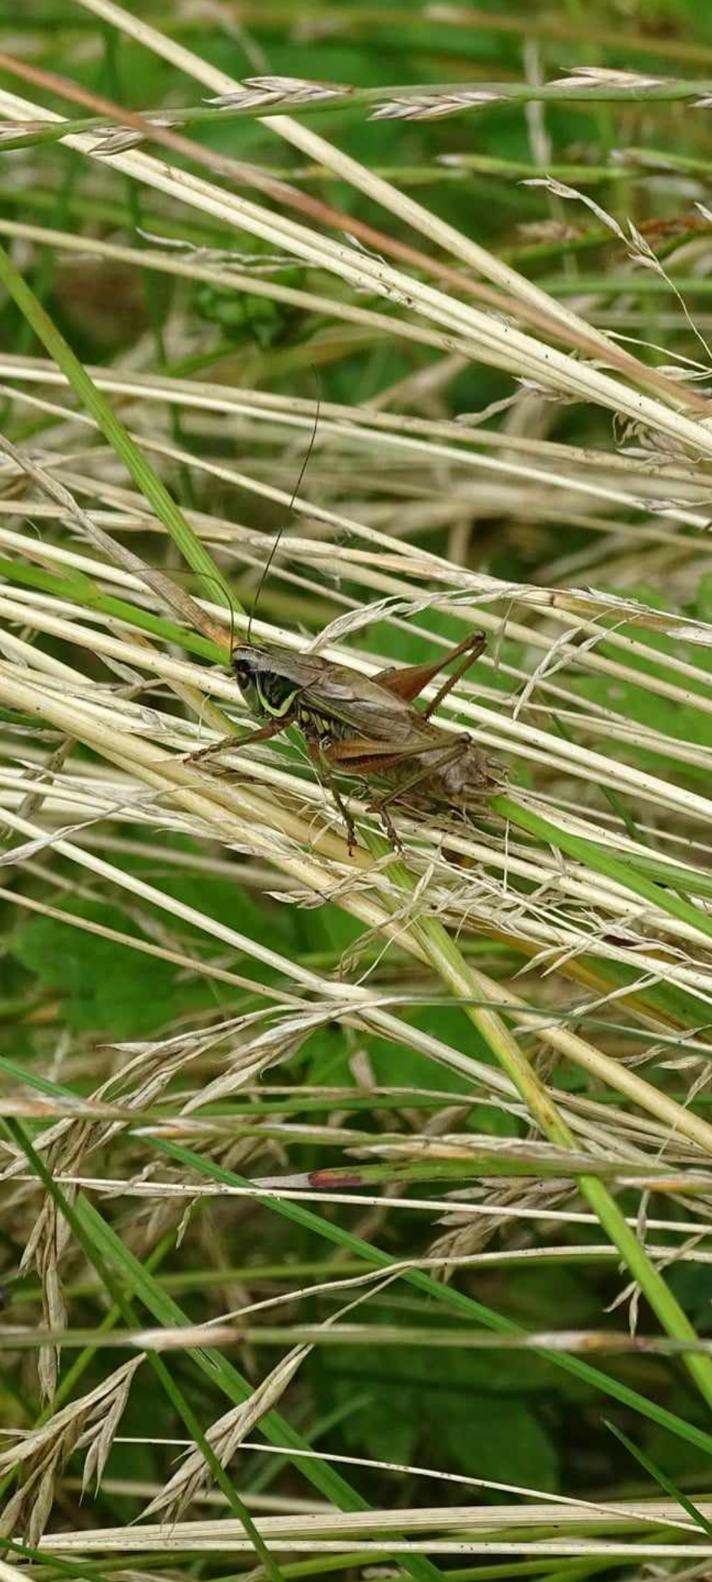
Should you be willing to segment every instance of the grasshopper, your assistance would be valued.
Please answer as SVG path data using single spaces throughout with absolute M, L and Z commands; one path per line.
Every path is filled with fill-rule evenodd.
M 327 782 L 345 822 L 350 853 L 356 844 L 354 823 L 334 781 L 334 775 L 385 782 L 384 794 L 370 807 L 379 813 L 392 843 L 399 844 L 388 810 L 393 803 L 426 810 L 437 804 L 466 810 L 493 793 L 502 776 L 465 730 L 452 735 L 431 721 L 431 714 L 486 646 L 485 634 L 476 631 L 433 663 L 383 669 L 370 680 L 351 668 L 314 655 L 300 655 L 281 645 L 248 643 L 232 647 L 231 665 L 249 711 L 262 724 L 243 741 L 267 741 L 292 724 L 300 728 L 312 761 Z M 456 658 L 462 661 L 421 712 L 412 702 L 445 665 Z

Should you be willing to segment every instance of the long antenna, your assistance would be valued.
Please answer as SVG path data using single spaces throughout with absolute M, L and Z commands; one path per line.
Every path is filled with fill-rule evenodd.
M 314 422 L 309 442 L 302 464 L 299 475 L 288 506 L 288 511 L 292 510 L 301 487 L 310 459 L 315 442 L 318 428 L 321 401 L 318 374 L 317 379 L 317 392 L 315 406 Z M 251 644 L 252 625 L 257 609 L 260 596 L 268 574 L 272 564 L 284 530 L 284 524 L 278 531 L 275 537 L 261 575 L 248 620 L 247 633 L 247 643 Z

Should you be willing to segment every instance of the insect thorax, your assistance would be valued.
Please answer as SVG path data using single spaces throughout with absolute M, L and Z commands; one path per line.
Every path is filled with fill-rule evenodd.
M 263 714 L 278 718 L 285 718 L 291 714 L 300 689 L 296 687 L 293 680 L 281 675 L 278 670 L 261 669 L 253 676 L 251 689 L 252 695 L 250 701 L 252 707 Z

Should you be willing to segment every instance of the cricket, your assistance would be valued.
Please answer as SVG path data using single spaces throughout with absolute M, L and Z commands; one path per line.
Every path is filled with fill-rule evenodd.
M 275 538 L 260 577 L 243 643 L 231 643 L 231 667 L 247 708 L 259 727 L 230 748 L 270 740 L 290 726 L 298 727 L 315 770 L 332 795 L 345 825 L 349 854 L 357 847 L 355 824 L 337 780 L 377 782 L 382 792 L 367 808 L 378 814 L 389 841 L 398 850 L 401 844 L 389 810 L 396 806 L 422 815 L 444 807 L 463 814 L 483 804 L 505 778 L 500 766 L 479 748 L 468 731 L 449 732 L 435 723 L 431 717 L 455 684 L 486 649 L 485 633 L 474 631 L 432 663 L 387 667 L 370 679 L 354 669 L 312 653 L 299 654 L 281 644 L 252 642 L 252 627 L 259 600 L 281 537 L 281 529 Z M 460 661 L 421 711 L 413 701 L 452 661 Z M 298 495 L 314 445 L 319 419 L 319 402 L 317 398 L 313 430 L 290 503 L 290 510 Z
M 469 732 L 450 733 L 433 722 L 431 716 L 455 683 L 485 649 L 485 634 L 475 631 L 433 663 L 387 668 L 368 679 L 350 667 L 313 655 L 299 655 L 281 645 L 248 643 L 233 647 L 231 659 L 235 677 L 250 713 L 262 723 L 245 741 L 255 742 L 272 738 L 291 724 L 300 730 L 316 770 L 331 791 L 346 826 L 350 853 L 356 845 L 355 824 L 335 781 L 337 776 L 383 782 L 383 793 L 369 807 L 379 815 L 392 845 L 401 846 L 389 812 L 393 805 L 424 812 L 439 806 L 464 811 L 482 802 L 502 781 L 496 765 L 478 748 Z M 451 660 L 461 661 L 421 712 L 412 702 Z

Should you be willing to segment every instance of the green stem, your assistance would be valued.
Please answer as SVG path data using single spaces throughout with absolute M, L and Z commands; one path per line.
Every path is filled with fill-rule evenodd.
M 503 793 L 492 800 L 492 807 L 501 816 L 599 872 L 638 895 L 653 905 L 712 939 L 712 917 L 669 889 L 657 884 L 600 845 L 560 827 Z M 674 869 L 670 869 L 669 883 L 675 883 Z M 680 874 L 678 883 L 683 883 L 684 874 Z
M 232 1513 L 242 1525 L 272 1582 L 282 1582 L 281 1573 L 252 1518 L 205 1435 L 195 1414 L 162 1359 L 156 1352 L 147 1351 L 146 1358 L 194 1442 L 201 1452 L 211 1474 L 224 1494 Z M 126 1324 L 133 1326 L 139 1322 L 132 1304 L 76 1212 L 54 1180 L 45 1162 L 34 1148 L 28 1133 L 18 1120 L 9 1117 L 4 1123 L 8 1133 L 26 1155 L 28 1162 L 58 1210 L 67 1222 L 78 1244 L 97 1271 L 107 1291 L 120 1311 Z
M 364 1260 L 371 1267 L 385 1270 L 396 1268 L 405 1282 L 423 1292 L 434 1301 L 489 1329 L 513 1336 L 527 1333 L 516 1323 L 453 1286 L 438 1281 L 421 1269 L 402 1267 L 399 1260 L 333 1222 L 315 1213 L 300 1202 L 273 1197 L 263 1200 L 266 1208 Z M 559 1352 L 540 1352 L 543 1360 L 616 1399 L 624 1405 L 705 1451 L 707 1455 L 712 1454 L 712 1434 L 691 1424 L 575 1355 Z M 216 1182 L 245 1187 L 254 1185 L 247 1178 L 165 1138 L 150 1137 L 151 1146 L 175 1161 Z M 143 1299 L 157 1317 L 167 1323 L 185 1322 L 180 1309 L 157 1287 L 154 1295 Z M 260 1425 L 266 1433 L 267 1419 Z
M 205 596 L 214 599 L 217 584 L 226 607 L 230 607 L 230 600 L 212 559 L 158 475 L 148 462 L 28 285 L 16 269 L 5 249 L 0 244 L 0 281 L 5 287 L 71 385 L 82 404 L 94 418 L 105 438 L 123 462 L 132 478 L 170 534 L 187 563 L 203 582 Z
M 488 1007 L 488 986 L 474 966 L 468 965 L 438 919 L 426 917 L 411 924 L 411 931 L 418 944 L 426 951 L 433 967 L 461 999 L 463 1010 L 519 1092 L 539 1130 L 555 1145 L 575 1151 L 576 1140 L 513 1035 L 498 1013 Z M 620 1254 L 667 1333 L 674 1339 L 697 1341 L 696 1332 L 657 1269 L 652 1264 L 604 1183 L 587 1173 L 577 1176 L 579 1189 Z M 712 1408 L 712 1358 L 692 1353 L 685 1356 L 685 1365 L 707 1404 Z M 415 885 L 403 862 L 390 867 L 391 878 L 402 888 L 412 894 Z M 516 811 L 518 806 L 505 796 L 494 799 L 500 812 L 503 803 Z M 484 1003 L 473 1005 L 474 998 Z
M 169 112 L 169 125 L 177 129 L 206 124 L 263 118 L 267 115 L 288 112 L 291 116 L 342 110 L 361 110 L 374 119 L 426 119 L 433 101 L 447 102 L 446 115 L 480 112 L 504 104 L 552 103 L 557 104 L 632 103 L 642 107 L 650 103 L 687 103 L 712 96 L 712 80 L 674 79 L 628 83 L 572 77 L 563 82 L 550 83 L 459 81 L 408 85 L 398 84 L 366 88 L 350 84 L 328 83 L 313 84 L 322 91 L 322 96 L 305 97 L 301 80 L 290 94 L 288 88 L 251 103 L 241 104 L 239 85 L 223 106 L 185 106 Z M 0 153 L 59 140 L 68 135 L 91 133 L 110 135 L 124 124 L 119 114 L 112 120 L 104 116 L 75 117 L 44 126 L 36 126 L 1 141 Z M 137 110 L 145 126 L 145 142 L 150 142 L 154 110 Z M 160 111 L 156 129 L 160 133 L 167 125 L 165 113 Z

